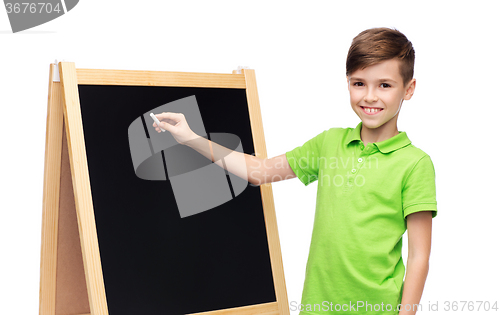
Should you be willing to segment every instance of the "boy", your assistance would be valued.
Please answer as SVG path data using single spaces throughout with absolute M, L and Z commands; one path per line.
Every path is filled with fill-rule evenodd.
M 400 31 L 386 28 L 376 28 L 363 31 L 354 38 L 347 57 L 346 75 L 352 108 L 362 121 L 354 128 L 329 128 L 302 145 L 277 157 L 263 160 L 257 157 L 232 151 L 194 134 L 182 114 L 166 113 L 156 115 L 160 121 L 174 120 L 175 125 L 162 122 L 161 127 L 171 132 L 178 142 L 189 146 L 223 167 L 219 157 L 224 156 L 227 170 L 257 185 L 298 177 L 305 186 L 318 180 L 317 204 L 300 310 L 300 315 L 339 313 L 346 314 L 394 314 L 407 315 L 416 313 L 427 275 L 430 255 L 432 218 L 437 215 L 434 166 L 430 158 L 426 153 L 412 145 L 405 132 L 398 131 L 397 121 L 403 101 L 412 99 L 416 83 L 413 77 L 414 51 L 411 43 Z M 402 236 L 408 228 L 408 254 L 406 275 L 404 283 L 405 267 L 401 256 Z M 243 159 L 247 165 L 240 165 Z

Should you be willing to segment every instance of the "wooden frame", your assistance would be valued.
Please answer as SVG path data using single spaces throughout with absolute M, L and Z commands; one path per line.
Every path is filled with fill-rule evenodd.
M 256 156 L 265 159 L 267 155 L 256 82 L 255 70 L 245 69 L 227 74 L 110 70 L 76 69 L 74 63 L 60 62 L 58 66 L 54 64 L 50 66 L 48 103 L 43 204 L 40 291 L 40 315 L 67 314 L 108 314 L 91 193 L 78 92 L 78 84 L 97 85 L 179 86 L 186 87 L 210 87 L 246 89 L 252 133 Z M 276 302 L 198 313 L 198 315 L 257 314 L 289 314 L 288 302 L 271 183 L 260 185 L 273 276 L 275 287 Z M 54 73 L 58 67 L 61 82 L 53 82 Z

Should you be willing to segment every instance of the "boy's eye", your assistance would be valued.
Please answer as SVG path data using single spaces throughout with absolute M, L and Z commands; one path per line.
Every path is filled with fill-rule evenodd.
M 380 86 L 384 87 L 382 88 L 387 88 L 391 87 L 391 85 L 386 83 L 381 83 Z M 354 82 L 353 85 L 356 86 L 363 86 L 363 83 L 361 82 Z

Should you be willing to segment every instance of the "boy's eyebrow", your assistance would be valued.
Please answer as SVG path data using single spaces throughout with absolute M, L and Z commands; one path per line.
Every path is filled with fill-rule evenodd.
M 387 78 L 383 78 L 378 80 L 379 82 L 386 81 L 391 81 L 395 83 L 398 83 L 395 80 Z M 350 80 L 359 81 L 365 81 L 362 78 L 352 77 L 351 76 Z

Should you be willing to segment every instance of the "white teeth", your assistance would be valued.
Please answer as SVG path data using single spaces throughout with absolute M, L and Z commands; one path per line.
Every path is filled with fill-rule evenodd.
M 368 113 L 372 113 L 380 111 L 381 109 L 368 108 L 364 108 L 364 111 Z

